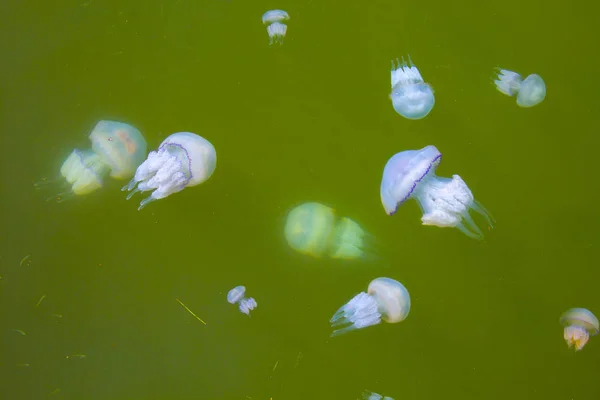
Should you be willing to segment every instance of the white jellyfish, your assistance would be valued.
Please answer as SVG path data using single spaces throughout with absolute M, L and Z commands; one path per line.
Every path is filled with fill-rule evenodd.
M 383 396 L 377 393 L 366 390 L 362 393 L 362 395 L 361 400 L 394 400 L 394 399 L 388 396 Z
M 497 76 L 497 80 L 493 80 L 497 89 L 502 93 L 509 96 L 517 95 L 517 104 L 521 107 L 531 107 L 536 105 L 543 101 L 546 95 L 546 87 L 542 78 L 536 74 L 530 74 L 524 81 L 518 73 L 500 68 Z
M 582 350 L 588 341 L 590 336 L 596 335 L 600 330 L 600 323 L 597 317 L 590 311 L 584 308 L 573 308 L 566 311 L 560 318 L 560 322 L 564 329 L 564 338 L 569 348 L 574 347 L 576 351 Z
M 434 106 L 435 100 L 432 87 L 427 83 L 425 83 L 419 71 L 408 55 L 408 63 L 402 57 L 402 61 L 396 59 L 396 65 L 392 60 L 391 81 L 392 90 L 390 97 L 393 107 L 398 114 L 408 119 L 417 120 L 426 117 L 430 112 Z
M 409 313 L 411 305 L 410 296 L 406 288 L 399 282 L 393 279 L 385 277 L 380 277 L 370 282 L 367 293 L 361 292 L 338 310 L 330 320 L 331 325 L 335 329 L 331 336 L 335 336 L 359 329 L 379 324 L 382 320 L 388 323 L 397 323 L 406 319 Z
M 269 44 L 283 44 L 283 39 L 285 36 L 287 31 L 287 27 L 284 22 L 288 21 L 290 18 L 287 12 L 282 10 L 270 10 L 263 14 L 262 19 L 263 24 L 267 26 L 267 30 L 270 40 Z
M 61 177 L 52 180 L 44 179 L 34 184 L 37 189 L 60 181 L 62 186 L 70 186 L 69 190 L 64 191 L 48 199 L 54 199 L 59 203 L 75 195 L 79 196 L 88 194 L 102 187 L 104 178 L 108 175 L 114 179 L 121 180 L 128 179 L 132 177 L 136 169 L 142 162 L 146 154 L 146 142 L 140 131 L 134 127 L 125 123 L 115 121 L 101 120 L 95 126 L 89 136 L 92 146 L 90 150 L 73 150 L 63 163 L 60 169 Z
M 150 152 L 146 160 L 138 167 L 134 177 L 129 184 L 122 188 L 123 191 L 131 191 L 127 196 L 128 200 L 137 192 L 153 191 L 150 196 L 141 201 L 138 210 L 142 209 L 150 202 L 167 197 L 171 194 L 179 192 L 185 188 L 195 186 L 204 182 L 210 178 L 216 167 L 217 158 L 215 149 L 211 143 L 202 137 L 189 132 L 179 132 L 168 136 L 160 145 L 157 151 Z
M 257 307 L 257 303 L 254 298 L 246 298 L 245 295 L 246 288 L 243 286 L 238 286 L 228 291 L 227 299 L 230 304 L 234 304 L 238 303 L 240 311 L 245 314 L 250 316 L 250 311 Z

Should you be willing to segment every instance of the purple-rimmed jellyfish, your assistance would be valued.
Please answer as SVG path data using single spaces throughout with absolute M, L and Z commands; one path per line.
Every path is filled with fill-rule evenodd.
M 122 122 L 101 120 L 95 126 L 89 136 L 92 146 L 90 150 L 83 150 L 75 149 L 63 163 L 60 169 L 61 177 L 54 180 L 45 179 L 35 184 L 37 188 L 53 183 L 58 180 L 62 182 L 62 186 L 70 186 L 70 190 L 64 191 L 56 196 L 49 198 L 61 202 L 75 195 L 79 196 L 88 194 L 102 187 L 104 179 L 107 175 L 117 180 L 131 179 L 137 168 L 144 160 L 146 153 L 146 142 L 140 131 L 134 127 Z
M 184 188 L 198 185 L 209 179 L 215 170 L 217 158 L 215 148 L 209 141 L 198 135 L 188 132 L 179 132 L 168 136 L 160 145 L 157 151 L 150 152 L 146 160 L 137 169 L 134 177 L 129 184 L 122 188 L 123 191 L 131 191 L 127 196 L 128 200 L 137 192 L 153 191 L 150 196 L 141 201 L 138 210 L 142 209 L 150 202 L 164 198 L 174 193 L 181 192 Z
M 405 60 L 403 56 L 401 60 L 392 61 L 391 80 L 392 90 L 390 96 L 394 110 L 403 117 L 414 120 L 421 119 L 427 116 L 435 105 L 435 99 L 432 87 L 427 83 L 425 83 L 419 71 L 408 55 L 408 64 Z
M 429 145 L 422 149 L 405 151 L 395 154 L 387 163 L 384 169 L 380 190 L 381 201 L 387 214 L 392 215 L 396 212 L 398 207 L 410 199 L 415 199 L 420 206 L 423 213 L 422 220 L 423 225 L 431 225 L 441 227 L 455 227 L 471 238 L 482 239 L 484 235 L 468 213 L 471 208 L 485 217 L 490 228 L 493 226 L 492 219 L 486 209 L 474 199 L 471 191 L 459 175 L 455 175 L 451 178 L 438 177 L 435 173 L 442 156 L 436 147 Z
M 536 74 L 528 75 L 524 81 L 519 74 L 515 72 L 503 69 L 498 69 L 497 78 L 494 82 L 497 90 L 506 95 L 511 96 L 517 95 L 516 101 L 519 106 L 525 108 L 534 106 L 543 101 L 546 95 L 546 87 L 542 78 Z
M 584 308 L 573 308 L 566 311 L 560 318 L 560 322 L 564 329 L 564 338 L 569 348 L 574 347 L 576 352 L 580 350 L 585 346 L 589 339 L 590 335 L 595 336 L 600 330 L 600 323 L 597 317 L 590 311 Z
M 283 40 L 286 35 L 287 29 L 287 25 L 285 24 L 290 18 L 287 12 L 282 10 L 270 10 L 263 14 L 262 19 L 263 24 L 266 26 L 270 41 L 269 44 L 279 44 L 279 45 L 283 44 Z
M 339 308 L 330 321 L 334 331 L 331 336 L 337 336 L 352 331 L 379 324 L 382 320 L 388 323 L 397 323 L 406 319 L 409 313 L 411 305 L 410 295 L 406 288 L 399 282 L 393 279 L 385 277 L 380 277 L 371 281 L 366 292 L 361 292 L 340 308 Z
M 254 298 L 246 298 L 245 296 L 246 288 L 243 286 L 237 286 L 229 291 L 227 297 L 227 301 L 231 304 L 239 304 L 239 310 L 246 315 L 250 316 L 250 311 L 257 307 L 257 303 Z

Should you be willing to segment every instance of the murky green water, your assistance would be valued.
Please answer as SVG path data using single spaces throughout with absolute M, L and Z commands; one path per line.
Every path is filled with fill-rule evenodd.
M 2 340 L 0 382 L 2 399 L 356 399 L 365 388 L 398 399 L 599 399 L 600 339 L 594 338 L 576 355 L 564 343 L 558 318 L 567 308 L 580 306 L 599 313 L 597 250 L 599 193 L 595 163 L 597 145 L 598 35 L 595 9 L 571 2 L 408 2 L 392 1 L 328 2 L 191 0 L 5 1 L 0 7 L 0 109 L 2 165 L 0 275 Z M 126 202 L 121 183 L 107 179 L 105 189 L 58 205 L 44 200 L 55 192 L 37 192 L 31 184 L 43 177 L 54 177 L 72 148 L 89 148 L 87 135 L 99 119 L 123 120 L 141 129 L 152 150 L 171 132 L 193 131 L 211 140 L 218 152 L 218 166 L 211 180 L 136 211 L 138 198 Z M 438 175 L 460 174 L 498 222 L 480 243 L 455 230 L 421 226 L 418 205 L 412 201 L 391 218 L 384 213 L 378 196 L 382 168 L 392 153 L 435 144 L 445 156 Z M 357 221 L 379 239 L 385 260 L 380 263 L 316 261 L 291 252 L 282 236 L 285 214 L 302 201 L 320 201 Z M 404 323 L 374 327 L 330 340 L 329 320 L 335 310 L 379 275 L 402 280 L 412 295 L 412 312 Z M 395 114 L 389 101 L 390 60 L 408 53 L 436 93 L 436 107 L 424 121 L 408 121 Z M 490 79 L 495 66 L 543 76 L 549 91 L 545 102 L 526 110 L 495 90 Z M 283 47 L 270 47 L 260 15 L 272 8 L 286 9 L 291 17 Z M 228 289 L 243 283 L 259 303 L 250 320 L 225 301 Z M 204 326 L 177 303 L 177 297 L 208 324 Z

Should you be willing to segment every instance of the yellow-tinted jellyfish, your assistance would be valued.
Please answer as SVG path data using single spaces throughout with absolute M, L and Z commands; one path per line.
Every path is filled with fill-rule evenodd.
M 575 351 L 579 351 L 585 346 L 589 339 L 590 335 L 597 335 L 600 329 L 600 323 L 597 317 L 590 311 L 584 308 L 572 308 L 563 313 L 560 319 L 560 323 L 564 328 L 564 338 L 569 348 L 574 347 Z
M 296 207 L 289 212 L 284 229 L 286 239 L 290 247 L 300 253 L 317 258 L 350 259 L 357 259 L 373 256 L 373 238 L 350 218 L 337 216 L 333 209 L 322 204 L 314 202 L 307 202 Z
M 104 178 L 108 175 L 115 179 L 120 180 L 128 179 L 132 177 L 136 169 L 144 160 L 146 153 L 146 142 L 140 131 L 134 127 L 125 123 L 113 121 L 102 120 L 97 123 L 89 136 L 92 144 L 91 150 L 84 150 L 74 149 L 63 163 L 60 170 L 60 177 L 54 180 L 43 180 L 35 184 L 37 188 L 59 181 L 68 189 L 49 199 L 54 199 L 59 202 L 63 201 L 75 195 L 79 196 L 88 194 L 102 187 Z

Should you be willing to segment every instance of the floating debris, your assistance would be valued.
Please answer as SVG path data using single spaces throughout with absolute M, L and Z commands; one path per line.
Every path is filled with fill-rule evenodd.
M 205 321 L 204 321 L 199 317 L 192 311 L 182 302 L 177 298 L 175 299 L 191 314 L 197 319 L 205 325 L 207 325 Z

